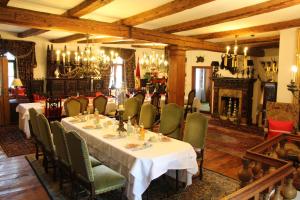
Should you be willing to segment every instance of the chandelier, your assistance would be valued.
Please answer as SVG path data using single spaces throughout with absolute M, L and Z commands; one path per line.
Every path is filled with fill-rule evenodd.
M 247 71 L 248 66 L 247 62 L 248 56 L 247 57 L 248 47 L 244 47 L 244 55 L 242 69 L 238 70 L 239 65 L 238 60 L 238 50 L 239 48 L 237 43 L 237 39 L 238 35 L 236 35 L 235 38 L 235 40 L 233 48 L 229 46 L 226 47 L 226 51 L 225 55 L 222 55 L 222 60 L 221 67 L 224 67 L 235 73 L 239 71 L 242 71 L 243 74 L 246 69 Z M 231 54 L 230 51 L 232 48 L 233 50 L 233 52 Z
M 165 59 L 165 55 L 163 54 L 159 54 L 152 51 L 152 52 L 148 54 L 144 53 L 143 56 L 139 62 L 139 63 L 141 66 L 143 68 L 147 70 L 147 72 L 150 72 L 150 75 L 156 77 L 167 77 L 168 63 L 169 62 Z
M 96 79 L 101 79 L 103 71 L 107 70 L 115 63 L 117 59 L 121 59 L 117 52 L 111 51 L 109 55 L 106 54 L 104 49 L 101 49 L 101 47 L 96 47 L 91 45 L 87 42 L 86 46 L 82 51 L 78 46 L 76 51 L 72 52 L 67 50 L 66 44 L 63 51 L 59 50 L 56 50 L 56 59 L 57 69 L 55 70 L 55 74 L 56 78 L 60 77 L 73 78 L 77 77 L 80 78 L 88 77 Z

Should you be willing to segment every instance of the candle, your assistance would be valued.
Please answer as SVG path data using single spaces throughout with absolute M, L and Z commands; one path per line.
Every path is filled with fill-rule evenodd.
M 67 51 L 67 62 L 70 63 L 70 51 Z
M 237 55 L 237 52 L 238 46 L 235 46 L 234 49 L 234 55 Z
M 291 68 L 292 74 L 292 82 L 296 82 L 296 75 L 298 70 L 297 66 L 293 65 Z
M 244 50 L 244 56 L 247 56 L 248 47 L 245 47 Z
M 57 50 L 56 53 L 56 61 L 59 62 L 60 60 L 60 50 Z
M 62 53 L 63 60 L 61 61 L 63 61 L 63 65 L 65 65 L 65 53 Z
M 230 46 L 227 46 L 226 48 L 226 52 L 224 60 L 224 66 L 227 66 L 228 60 L 228 53 L 229 55 Z

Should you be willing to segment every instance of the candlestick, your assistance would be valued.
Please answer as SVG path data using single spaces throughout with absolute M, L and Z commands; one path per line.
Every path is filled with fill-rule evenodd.
M 291 68 L 292 74 L 292 82 L 296 82 L 296 75 L 298 70 L 297 66 L 293 65 Z
M 67 51 L 67 62 L 70 63 L 70 51 Z
M 234 49 L 234 55 L 237 55 L 237 52 L 238 46 L 235 46 Z
M 63 61 L 63 65 L 65 65 L 65 53 L 62 53 L 63 60 L 61 61 Z
M 59 62 L 60 60 L 60 50 L 57 50 L 56 53 L 56 61 Z
M 230 46 L 227 46 L 226 48 L 226 52 L 224 60 L 224 66 L 227 66 L 228 62 L 228 56 L 230 48 Z

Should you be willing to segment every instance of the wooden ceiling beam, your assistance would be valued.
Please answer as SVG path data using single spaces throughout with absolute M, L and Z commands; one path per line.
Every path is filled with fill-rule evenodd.
M 151 41 L 152 42 L 170 44 L 185 47 L 197 48 L 205 50 L 218 51 L 224 51 L 223 46 L 215 43 L 205 41 L 190 37 L 161 33 L 155 31 L 138 28 L 119 25 L 91 20 L 83 19 L 78 19 L 72 18 L 46 13 L 39 12 L 23 9 L 8 7 L 0 7 L 0 23 L 11 24 L 35 28 L 53 30 L 61 30 L 80 33 L 85 34 L 108 35 L 112 36 L 129 38 L 141 40 Z
M 86 40 L 88 39 L 77 41 L 77 43 L 102 43 L 107 42 L 118 41 L 123 40 L 123 38 L 117 37 L 106 37 L 102 38 L 98 38 L 92 39 Z
M 249 35 L 266 32 L 277 31 L 284 29 L 286 29 L 300 26 L 300 19 L 295 19 L 293 20 L 285 21 L 268 24 L 239 29 L 226 31 L 216 32 L 208 33 L 204 34 L 194 35 L 192 37 L 200 39 L 210 39 L 228 37 L 233 37 L 236 35 L 240 36 L 243 35 Z
M 86 35 L 88 34 L 84 34 L 78 33 L 80 34 L 73 34 L 69 36 L 64 37 L 50 40 L 51 43 L 67 43 L 67 42 L 76 40 L 81 39 L 88 36 Z
M 214 15 L 190 21 L 163 27 L 156 29 L 158 31 L 167 33 L 171 33 L 189 30 L 199 28 L 231 21 L 249 17 L 256 15 L 270 12 L 285 8 L 296 5 L 300 3 L 300 0 L 271 0 L 269 1 L 249 6 L 234 10 Z
M 164 50 L 166 46 L 164 45 L 141 45 L 135 44 L 137 45 L 131 45 L 131 47 L 136 48 L 148 48 L 153 49 Z
M 271 42 L 279 42 L 280 38 L 279 34 L 274 36 L 264 37 L 255 37 L 255 38 L 239 40 L 238 38 L 237 43 L 240 44 L 249 44 L 247 45 L 252 44 L 258 43 Z M 234 45 L 235 43 L 235 41 L 227 41 L 225 42 L 219 42 L 217 43 L 222 44 L 226 46 L 227 45 Z
M 83 2 L 72 8 L 63 13 L 62 16 L 75 17 L 80 17 L 94 11 L 95 10 L 113 1 L 114 0 L 84 0 Z M 18 37 L 23 38 L 38 35 L 46 32 L 49 30 L 33 29 L 29 29 L 29 30 L 22 32 L 18 34 Z M 61 38 L 57 40 L 66 40 L 63 38 Z M 73 37 L 76 38 L 76 36 Z M 71 36 L 70 39 L 72 38 Z
M 0 6 L 5 7 L 8 5 L 9 0 L 0 0 Z
M 131 40 L 123 40 L 119 41 L 121 40 L 117 41 L 105 42 L 102 44 L 138 44 L 151 43 L 151 42 L 143 40 L 135 40 L 129 39 Z
M 129 17 L 125 19 L 122 19 L 116 22 L 117 24 L 121 24 L 129 26 L 133 26 L 147 22 L 153 20 L 160 18 L 180 12 L 189 9 L 193 8 L 197 6 L 202 5 L 213 1 L 215 0 L 175 0 L 168 3 L 164 4 L 160 6 L 146 11 Z

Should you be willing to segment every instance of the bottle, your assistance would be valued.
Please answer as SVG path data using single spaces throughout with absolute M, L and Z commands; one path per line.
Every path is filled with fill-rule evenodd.
M 140 127 L 140 140 L 145 140 L 145 130 L 143 124 L 141 124 Z
M 128 116 L 127 129 L 127 135 L 130 136 L 132 132 L 132 129 L 131 118 L 132 117 Z

